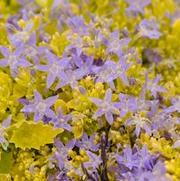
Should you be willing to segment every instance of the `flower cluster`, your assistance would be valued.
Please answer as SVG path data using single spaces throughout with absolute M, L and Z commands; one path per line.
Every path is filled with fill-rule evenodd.
M 144 181 L 180 181 L 180 53 L 179 49 L 180 45 L 180 5 L 179 0 L 31 0 L 0 0 L 0 180 L 29 181 Z

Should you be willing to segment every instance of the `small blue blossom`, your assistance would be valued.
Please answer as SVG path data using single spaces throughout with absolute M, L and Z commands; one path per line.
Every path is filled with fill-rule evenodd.
M 62 128 L 68 131 L 71 131 L 72 129 L 71 125 L 67 122 L 70 121 L 72 117 L 70 114 L 64 115 L 63 114 L 61 108 L 60 110 L 59 108 L 58 113 L 54 118 L 52 118 L 51 122 L 53 123 L 56 128 Z
M 70 70 L 65 71 L 61 76 L 60 82 L 57 84 L 56 89 L 62 88 L 63 86 L 70 85 L 72 89 L 74 89 L 78 87 L 78 80 L 79 80 L 83 77 L 82 73 L 77 70 L 73 70 L 75 71 L 68 69 Z
M 50 88 L 52 84 L 53 84 L 56 79 L 56 78 L 60 79 L 60 80 L 64 78 L 65 70 L 67 70 L 69 66 L 69 60 L 70 59 L 66 58 L 59 59 L 57 56 L 50 52 L 46 52 L 46 57 L 48 61 L 48 64 L 44 65 L 36 65 L 36 67 L 38 70 L 48 72 L 47 81 L 47 88 Z
M 0 46 L 0 50 L 4 57 L 0 60 L 0 67 L 9 67 L 10 69 L 11 74 L 14 78 L 16 76 L 18 72 L 18 68 L 21 67 L 27 67 L 31 66 L 31 62 L 30 64 L 22 55 L 22 51 L 21 53 L 20 49 L 16 49 L 15 51 L 11 51 L 11 50 L 5 47 Z
M 108 38 L 107 51 L 109 53 L 114 53 L 120 57 L 121 56 L 124 54 L 124 49 L 126 49 L 127 48 L 129 43 L 130 43 L 130 38 L 127 38 L 119 39 L 119 32 L 117 31 L 113 31 L 115 32 L 111 33 L 111 35 L 109 39 Z
M 159 30 L 160 28 L 158 23 L 153 20 L 147 20 L 145 19 L 141 21 L 138 27 L 139 33 L 140 36 L 151 39 L 159 39 L 159 38 L 162 34 Z
M 76 142 L 73 138 L 71 141 L 64 145 L 60 140 L 56 139 L 55 141 L 55 145 L 57 149 L 57 151 L 55 153 L 54 158 L 58 161 L 58 165 L 59 169 L 63 169 L 65 165 L 65 161 L 67 160 L 68 155 L 68 151 L 73 149 L 74 145 L 75 147 L 75 142 Z M 52 159 L 53 161 L 53 158 Z
M 77 146 L 82 149 L 94 151 L 97 151 L 100 145 L 99 144 L 95 144 L 94 141 L 94 135 L 89 136 L 85 133 L 84 133 L 80 141 L 79 139 L 76 143 L 76 147 Z
M 151 92 L 152 96 L 154 96 L 156 98 L 158 94 L 158 93 L 165 92 L 166 92 L 166 89 L 159 85 L 158 84 L 161 79 L 161 77 L 162 76 L 158 75 L 152 80 L 149 79 L 147 73 L 146 76 L 146 81 L 144 87 L 145 90 L 149 90 Z
M 34 100 L 32 104 L 25 105 L 23 109 L 22 108 L 21 112 L 30 113 L 34 113 L 34 121 L 36 121 L 43 120 L 41 119 L 45 116 L 50 117 L 50 118 L 55 117 L 55 115 L 54 111 L 50 108 L 55 102 L 58 98 L 58 96 L 56 96 L 48 97 L 47 99 L 43 99 L 41 95 L 38 91 L 35 91 L 34 94 Z
M 6 149 L 7 151 L 7 148 L 9 144 L 8 140 L 4 137 L 6 137 L 6 127 L 7 129 L 10 125 L 11 123 L 11 115 L 9 116 L 4 120 L 3 121 L 1 124 L 0 129 L 0 143 L 5 151 Z
M 135 125 L 135 133 L 137 137 L 139 137 L 141 130 L 145 130 L 146 133 L 150 135 L 152 132 L 151 127 L 151 123 L 149 119 L 141 117 L 141 116 L 136 115 L 134 116 L 130 119 L 127 121 L 127 125 Z
M 82 16 L 75 16 L 68 18 L 66 22 L 67 22 L 67 25 L 71 28 L 73 32 L 78 33 L 80 35 L 88 35 L 88 30 L 89 30 L 87 26 L 85 25 L 84 20 Z
M 126 1 L 128 4 L 129 5 L 127 9 L 126 10 L 127 14 L 129 15 L 133 14 L 131 15 L 137 15 L 139 13 L 144 14 L 144 8 L 150 4 L 151 2 L 151 0 L 126 0 Z
M 107 120 L 110 125 L 113 123 L 113 114 L 117 115 L 118 114 L 120 113 L 117 107 L 118 107 L 116 102 L 112 102 L 112 93 L 111 89 L 108 89 L 105 94 L 105 96 L 104 100 L 96 98 L 90 98 L 91 101 L 99 107 L 95 114 L 94 113 L 94 117 L 95 119 L 103 115 L 105 115 L 106 120 Z
M 94 70 L 96 74 L 96 82 L 108 83 L 110 85 L 111 89 L 115 90 L 115 86 L 113 81 L 116 77 L 114 73 L 115 67 L 116 69 L 115 64 L 115 62 L 111 61 L 107 61 L 100 67 L 96 67 Z
M 25 45 L 26 44 L 32 46 L 30 45 L 35 45 L 36 43 L 36 33 L 32 31 L 34 25 L 35 24 L 31 22 L 27 24 L 22 30 L 18 31 L 17 31 L 13 34 L 9 34 L 9 38 L 11 43 L 16 47 L 20 47 Z
M 139 165 L 138 153 L 136 152 L 134 153 L 132 149 L 128 146 L 123 150 L 123 151 L 122 155 L 117 155 L 117 161 L 119 165 L 123 165 L 127 167 L 127 168 L 131 170 L 135 167 L 138 167 Z
M 87 155 L 89 156 L 89 161 L 84 163 L 85 168 L 88 170 L 89 174 L 90 174 L 94 177 L 98 177 L 98 170 L 97 170 L 100 166 L 102 164 L 102 160 L 100 156 L 101 155 L 98 155 L 90 151 L 87 151 Z
M 177 100 L 176 98 L 172 99 L 172 105 L 169 107 L 165 109 L 164 108 L 164 112 L 169 113 L 176 112 L 176 111 L 180 113 L 180 97 L 177 97 Z
M 125 116 L 128 112 L 130 112 L 134 113 L 137 109 L 138 105 L 137 104 L 136 98 L 135 97 L 124 94 L 120 93 L 122 94 L 119 94 L 119 98 L 120 102 L 119 101 L 118 106 L 121 111 L 120 110 L 120 115 L 121 117 Z

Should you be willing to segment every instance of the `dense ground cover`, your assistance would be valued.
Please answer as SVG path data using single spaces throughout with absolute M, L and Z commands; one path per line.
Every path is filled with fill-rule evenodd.
M 176 181 L 180 180 L 180 48 L 180 0 L 174 0 L 0 0 L 0 140 L 0 180 L 29 181 L 87 181 Z

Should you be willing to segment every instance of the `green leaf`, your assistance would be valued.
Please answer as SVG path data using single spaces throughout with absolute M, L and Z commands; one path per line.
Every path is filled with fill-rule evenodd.
M 9 173 L 12 166 L 13 158 L 12 157 L 12 153 L 11 152 L 7 152 L 3 151 L 1 152 L 0 163 L 0 173 L 7 174 L 5 173 Z
M 63 128 L 55 129 L 50 125 L 47 125 L 43 124 L 43 122 L 36 123 L 32 122 L 26 122 L 24 121 L 19 127 L 15 129 L 10 140 L 10 142 L 15 144 L 17 148 L 18 147 L 19 147 L 23 149 L 28 148 L 32 148 L 39 149 L 42 145 L 53 143 L 53 139 L 59 134 L 63 132 Z

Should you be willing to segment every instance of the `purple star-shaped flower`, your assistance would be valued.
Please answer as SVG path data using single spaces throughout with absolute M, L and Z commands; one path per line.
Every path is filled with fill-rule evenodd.
M 136 115 L 132 117 L 132 119 L 127 120 L 127 125 L 135 125 L 135 133 L 137 137 L 139 137 L 141 130 L 145 130 L 147 134 L 148 132 L 149 136 L 152 132 L 151 123 L 149 119 L 143 118 L 137 115 Z
M 88 170 L 89 174 L 90 174 L 94 177 L 96 177 L 97 174 L 98 176 L 97 170 L 101 164 L 102 162 L 101 156 L 94 153 L 90 151 L 88 151 L 86 152 L 89 158 L 89 161 L 85 162 L 84 165 L 87 170 Z
M 63 169 L 64 165 L 65 165 L 65 161 L 67 160 L 68 155 L 68 151 L 73 149 L 74 145 L 75 147 L 75 142 L 77 142 L 73 139 L 65 145 L 59 140 L 57 138 L 55 141 L 55 146 L 57 147 L 57 151 L 55 153 L 54 157 L 57 161 L 58 159 L 58 166 L 60 170 Z
M 168 133 L 170 133 L 170 135 L 176 137 L 176 127 L 178 126 L 175 126 L 180 124 L 180 119 L 175 117 L 174 117 L 168 113 L 167 113 L 163 111 L 158 113 L 157 113 L 151 118 L 152 122 L 152 128 L 154 132 L 156 132 L 164 130 Z
M 161 76 L 159 75 L 158 75 L 152 80 L 149 79 L 147 73 L 146 76 L 146 81 L 144 86 L 144 90 L 149 90 L 154 97 L 156 98 L 158 93 L 161 92 L 166 92 L 166 89 L 161 86 L 158 85 L 159 81 L 161 80 Z
M 61 109 L 58 110 L 58 115 L 57 115 L 53 118 L 52 118 L 51 122 L 53 123 L 56 128 L 62 128 L 68 131 L 71 131 L 72 129 L 72 128 L 68 122 L 70 119 L 71 121 L 72 116 L 69 114 L 65 115 L 63 114 Z
M 101 117 L 99 116 L 105 115 L 106 120 L 107 120 L 110 125 L 113 123 L 113 114 L 119 115 L 118 114 L 120 113 L 116 102 L 112 102 L 112 93 L 111 89 L 108 89 L 105 94 L 105 96 L 104 100 L 96 98 L 90 98 L 91 101 L 99 107 L 95 114 L 94 113 L 94 118 Z
M 173 145 L 173 148 L 180 148 L 180 139 L 179 139 L 175 141 Z
M 95 67 L 94 70 L 96 74 L 96 82 L 108 83 L 111 88 L 111 89 L 115 90 L 115 86 L 113 80 L 117 78 L 116 77 L 114 73 L 115 67 L 116 69 L 115 64 L 115 62 L 107 60 L 101 67 Z
M 78 80 L 82 79 L 83 77 L 82 73 L 77 70 L 78 69 L 74 70 L 70 70 L 70 69 L 66 71 L 62 74 L 60 81 L 56 87 L 56 89 L 58 89 L 62 87 L 70 84 L 71 88 L 74 89 L 78 87 Z
M 68 58 L 64 58 L 60 59 L 55 55 L 52 53 L 48 51 L 47 53 L 46 51 L 46 56 L 45 56 L 48 61 L 48 64 L 44 65 L 37 65 L 36 67 L 38 70 L 48 72 L 47 81 L 47 88 L 50 88 L 52 84 L 53 84 L 56 79 L 57 78 L 61 80 L 63 76 L 64 79 L 65 70 L 68 69 L 69 64 L 69 60 Z
M 35 98 L 33 103 L 31 104 L 25 105 L 23 109 L 22 108 L 21 112 L 30 113 L 34 113 L 34 120 L 36 121 L 43 120 L 41 119 L 45 116 L 52 118 L 56 116 L 55 115 L 54 111 L 50 108 L 58 98 L 58 96 L 56 96 L 48 97 L 48 98 L 44 100 L 41 95 L 38 91 L 35 91 L 34 94 L 34 98 Z
M 23 56 L 27 57 L 26 58 L 34 63 L 34 65 L 38 65 L 40 61 L 40 59 L 46 58 L 45 57 L 47 51 L 47 47 L 40 46 L 34 45 L 28 46 L 30 45 L 23 45 L 22 47 L 21 45 L 21 49 L 23 52 Z
M 175 98 L 172 99 L 172 105 L 169 107 L 164 109 L 165 114 L 166 113 L 169 113 L 176 112 L 176 111 L 180 113 L 180 95 L 177 99 Z
M 67 24 L 73 31 L 74 32 L 79 34 L 80 35 L 88 35 L 88 27 L 85 25 L 84 20 L 82 16 L 73 16 L 69 18 L 68 18 L 66 22 L 67 22 Z
M 159 24 L 153 20 L 147 20 L 145 19 L 141 21 L 138 27 L 139 33 L 140 36 L 152 39 L 157 39 L 163 34 L 159 31 L 160 27 L 159 29 Z
M 138 153 L 136 152 L 134 153 L 132 149 L 128 146 L 122 151 L 124 152 L 120 155 L 116 155 L 118 156 L 116 158 L 119 165 L 123 165 L 129 169 L 131 170 L 135 167 L 138 167 L 139 165 L 139 160 Z
M 37 33 L 33 32 L 32 31 L 34 25 L 31 21 L 31 23 L 29 23 L 20 31 L 16 31 L 16 33 L 14 34 L 9 34 L 9 38 L 11 43 L 16 47 L 20 47 L 25 45 L 26 44 L 32 46 L 30 45 L 35 45 L 36 43 L 36 34 Z
M 99 67 L 97 67 L 93 69 L 96 74 L 97 79 L 96 82 L 105 82 L 109 84 L 111 88 L 111 89 L 115 90 L 115 86 L 113 80 L 117 79 L 118 77 L 122 80 L 124 84 L 128 86 L 129 84 L 128 78 L 127 77 L 126 72 L 129 68 L 131 65 L 132 64 L 128 64 L 126 61 L 122 60 L 118 61 L 117 63 L 109 60 L 105 62 L 103 66 Z
M 137 15 L 139 13 L 143 14 L 144 12 L 144 8 L 147 6 L 151 3 L 151 0 L 126 0 L 126 1 L 129 5 L 127 9 L 126 10 L 127 13 L 131 15 L 131 14 L 133 15 Z
M 94 68 L 95 66 L 93 64 L 94 60 L 93 57 L 89 57 L 80 52 L 80 54 L 72 54 L 72 58 L 73 62 L 74 63 L 77 68 L 78 66 L 77 71 L 80 72 L 78 73 L 83 75 L 81 76 L 87 76 L 85 75 L 93 74 L 94 72 Z
M 139 162 L 139 168 L 144 170 L 151 171 L 152 171 L 156 163 L 157 159 L 159 155 L 151 155 L 146 145 L 144 145 L 141 150 L 138 151 L 139 157 L 140 157 Z
M 116 78 L 120 77 L 123 82 L 126 86 L 129 86 L 129 82 L 127 77 L 126 72 L 130 67 L 132 64 L 133 63 L 128 63 L 123 59 L 117 62 L 115 67 L 114 74 Z
M 135 98 L 132 96 L 131 96 L 124 94 L 120 93 L 122 94 L 119 94 L 119 98 L 120 102 L 118 103 L 118 107 L 119 107 L 121 111 L 120 110 L 120 115 L 121 117 L 125 116 L 128 112 L 130 112 L 134 113 L 138 108 L 137 102 Z
M 6 149 L 7 151 L 8 144 L 9 144 L 5 137 L 6 134 L 5 129 L 9 127 L 11 123 L 11 115 L 7 117 L 2 123 L 0 127 L 0 143 L 5 151 Z
M 107 48 L 107 52 L 110 53 L 114 53 L 118 55 L 119 57 L 123 55 L 124 54 L 124 50 L 127 46 L 128 48 L 129 41 L 130 43 L 130 38 L 127 38 L 119 39 L 119 32 L 117 31 L 113 31 L 115 32 L 111 33 L 111 35 L 108 41 Z
M 32 65 L 22 56 L 22 51 L 19 49 L 17 49 L 14 51 L 13 52 L 8 49 L 8 48 L 0 46 L 0 50 L 2 54 L 5 57 L 0 60 L 0 67 L 5 67 L 9 66 L 10 68 L 11 74 L 14 78 L 18 72 L 18 68 L 21 67 L 27 67 Z
M 99 147 L 99 144 L 96 144 L 95 146 L 94 139 L 94 135 L 92 135 L 88 137 L 89 136 L 85 133 L 84 133 L 80 141 L 79 139 L 76 143 L 76 147 L 77 146 L 82 149 L 94 151 L 97 151 Z
M 151 181 L 171 181 L 171 179 L 166 176 L 166 169 L 164 163 L 160 161 L 158 161 L 153 167 L 152 171 L 143 170 L 139 170 L 139 171 L 136 175 L 136 176 L 138 180 L 139 181 L 146 181 L 144 180 Z

